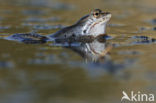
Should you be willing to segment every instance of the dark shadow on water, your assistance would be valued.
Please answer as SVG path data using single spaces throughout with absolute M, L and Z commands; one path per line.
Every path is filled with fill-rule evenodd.
M 156 43 L 156 39 L 155 38 L 151 38 L 147 36 L 134 36 L 131 38 L 135 40 L 135 42 L 134 40 L 132 44 L 147 44 Z
M 0 69 L 4 68 L 2 69 L 8 68 L 9 68 L 9 69 L 14 67 L 14 63 L 10 61 L 0 61 Z

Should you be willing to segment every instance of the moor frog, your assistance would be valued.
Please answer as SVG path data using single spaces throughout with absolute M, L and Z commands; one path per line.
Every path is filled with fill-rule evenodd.
M 95 9 L 89 14 L 83 17 L 74 24 L 70 26 L 64 28 L 60 30 L 53 34 L 47 36 L 43 36 L 35 33 L 22 33 L 14 34 L 6 38 L 6 39 L 10 40 L 14 40 L 23 42 L 28 43 L 35 43 L 39 42 L 44 43 L 47 41 L 56 40 L 54 39 L 63 38 L 61 39 L 73 37 L 86 36 L 91 36 L 95 37 L 101 35 L 101 34 L 105 34 L 106 30 L 106 25 L 108 21 L 109 21 L 111 17 L 111 13 L 107 12 L 103 12 L 103 11 L 99 9 Z

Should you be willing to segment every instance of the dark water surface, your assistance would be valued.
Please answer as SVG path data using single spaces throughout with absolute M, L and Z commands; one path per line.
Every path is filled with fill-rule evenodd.
M 132 91 L 144 93 L 151 93 L 156 94 L 156 52 L 156 0 L 99 0 L 91 0 L 87 1 L 81 0 L 24 0 L 0 0 L 0 38 L 6 37 L 15 33 L 26 33 L 34 31 L 43 35 L 51 34 L 62 28 L 75 22 L 81 17 L 88 13 L 95 8 L 99 8 L 103 10 L 110 11 L 113 15 L 108 25 L 107 33 L 111 37 L 101 43 L 95 41 L 89 44 L 83 44 L 80 46 L 86 48 L 86 45 L 90 45 L 94 50 L 102 51 L 108 47 L 111 44 L 113 48 L 109 50 L 109 53 L 105 56 L 99 59 L 99 57 L 88 53 L 85 55 L 79 52 L 75 52 L 78 47 L 74 48 L 64 48 L 59 45 L 55 45 L 50 42 L 46 44 L 37 44 L 33 45 L 0 39 L 0 103 L 120 103 L 122 95 L 122 91 L 129 93 Z

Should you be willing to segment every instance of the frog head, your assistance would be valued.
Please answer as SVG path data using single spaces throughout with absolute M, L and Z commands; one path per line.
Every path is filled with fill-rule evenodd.
M 103 12 L 103 11 L 99 9 L 96 9 L 94 10 L 89 14 L 81 18 L 81 19 L 75 24 L 81 26 L 82 34 L 83 35 L 88 35 L 97 36 L 101 34 L 105 34 L 106 29 L 106 25 L 108 21 L 109 21 L 111 17 L 111 13 L 107 12 Z

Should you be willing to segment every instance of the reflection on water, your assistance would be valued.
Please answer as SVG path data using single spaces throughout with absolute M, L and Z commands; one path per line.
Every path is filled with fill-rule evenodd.
M 74 46 L 70 47 L 71 49 L 79 54 L 88 61 L 89 59 L 89 61 L 93 61 L 97 62 L 101 60 L 102 59 L 104 59 L 104 56 L 110 51 L 111 47 L 112 46 L 108 46 L 107 42 L 106 44 L 106 39 L 104 39 L 100 41 L 96 39 L 91 42 L 89 43 L 82 43 L 78 46 Z
M 88 69 L 94 68 L 98 68 L 114 74 L 115 73 L 119 70 L 125 68 L 127 67 L 125 66 L 131 66 L 129 65 L 133 63 L 134 62 L 126 61 L 125 59 L 125 62 L 121 64 L 122 63 L 116 63 L 115 61 L 111 60 L 110 51 L 112 50 L 113 44 L 112 44 L 108 42 L 107 41 L 107 37 L 106 35 L 102 36 L 99 36 L 95 38 L 92 41 L 86 40 L 91 38 L 86 38 L 81 41 L 81 39 L 78 40 L 82 42 L 77 42 L 78 44 L 73 46 L 72 44 L 76 42 L 77 41 L 75 41 L 67 46 L 66 47 L 72 50 L 77 53 L 84 58 L 86 63 L 88 63 L 89 67 L 90 68 Z M 90 42 L 85 42 L 88 41 Z M 89 66 L 94 66 L 92 67 Z M 96 75 L 97 77 L 97 74 Z
M 156 57 L 156 44 L 155 46 L 156 33 L 155 29 L 156 19 L 155 14 L 156 8 L 155 6 L 156 0 L 129 0 L 125 1 L 121 0 L 96 0 L 92 0 L 84 2 L 83 0 L 71 1 L 73 0 L 4 0 L 0 0 L 0 39 L 0 64 L 0 103 L 120 103 L 123 89 L 127 93 L 131 91 L 156 94 L 156 81 L 155 83 L 156 67 L 155 63 Z M 108 25 L 107 32 L 110 38 L 102 38 L 90 39 L 86 42 L 66 43 L 61 43 L 58 39 L 59 43 L 54 43 L 50 41 L 42 43 L 28 44 L 23 43 L 22 36 L 15 39 L 15 41 L 9 41 L 2 38 L 11 37 L 13 33 L 15 37 L 19 33 L 26 34 L 26 35 L 34 31 L 36 35 L 46 35 L 54 33 L 59 29 L 72 24 L 84 15 L 95 8 L 99 8 L 105 11 L 109 11 L 113 14 L 110 23 Z

